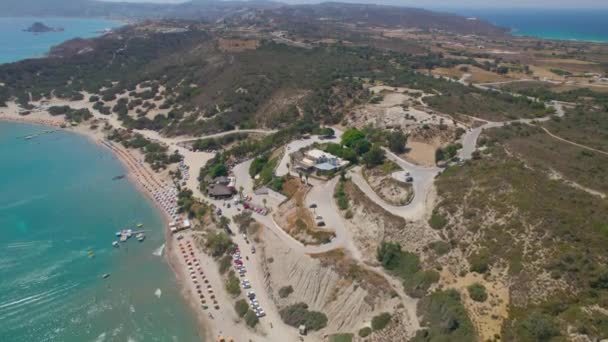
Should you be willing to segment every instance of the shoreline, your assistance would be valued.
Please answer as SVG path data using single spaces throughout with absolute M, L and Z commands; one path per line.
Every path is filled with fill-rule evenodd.
M 154 197 L 152 191 L 145 186 L 143 184 L 132 164 L 128 161 L 120 153 L 104 144 L 105 140 L 99 137 L 97 133 L 83 126 L 69 127 L 61 127 L 62 124 L 67 124 L 59 118 L 50 117 L 50 118 L 19 116 L 11 116 L 0 112 L 0 122 L 8 122 L 20 124 L 41 126 L 54 128 L 80 135 L 96 145 L 100 148 L 109 151 L 119 162 L 126 171 L 128 180 L 145 199 L 150 202 L 155 209 L 160 215 L 163 222 L 163 231 L 165 239 L 165 249 L 162 257 L 175 276 L 179 288 L 179 292 L 184 303 L 195 316 L 197 323 L 196 329 L 199 336 L 204 338 L 204 341 L 213 341 L 213 332 L 214 328 L 208 318 L 195 308 L 193 298 L 186 285 L 188 279 L 184 273 L 178 260 L 178 256 L 175 252 L 174 240 L 171 233 L 169 226 L 171 218 Z

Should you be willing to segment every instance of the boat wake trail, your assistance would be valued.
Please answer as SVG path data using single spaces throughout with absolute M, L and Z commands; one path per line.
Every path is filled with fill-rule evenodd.
M 25 205 L 33 201 L 40 199 L 42 199 L 48 196 L 47 194 L 41 194 L 43 195 L 38 195 L 34 196 L 11 203 L 8 203 L 0 204 L 0 210 L 6 210 L 11 209 Z
M 158 256 L 162 256 L 165 246 L 165 244 L 163 244 L 153 252 L 153 255 Z

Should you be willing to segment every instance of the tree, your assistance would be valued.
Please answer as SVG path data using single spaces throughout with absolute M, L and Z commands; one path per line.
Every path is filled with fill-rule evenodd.
M 259 319 L 255 313 L 254 311 L 250 310 L 245 314 L 245 320 L 248 326 L 253 327 L 258 324 L 259 320 Z
M 407 136 L 400 130 L 395 130 L 390 133 L 387 138 L 388 142 L 388 146 L 391 151 L 398 154 L 406 152 L 405 151 Z
M 346 130 L 343 134 L 341 140 L 341 144 L 349 147 L 353 147 L 356 142 L 360 140 L 365 139 L 365 137 L 364 133 L 357 129 L 353 129 Z
M 246 300 L 242 299 L 240 300 L 238 300 L 235 304 L 235 310 L 239 316 L 240 317 L 244 317 L 249 310 L 249 306 Z
M 248 229 L 250 226 L 254 221 L 251 216 L 252 216 L 251 211 L 242 211 L 242 212 L 235 216 L 233 218 L 234 223 L 238 226 L 240 234 L 241 233 L 246 233 Z
M 368 152 L 372 147 L 372 145 L 367 139 L 363 138 L 365 139 L 361 139 L 354 142 L 352 147 L 354 150 L 358 155 L 362 155 Z
M 381 330 L 385 328 L 389 323 L 391 319 L 391 315 L 389 313 L 385 312 L 384 312 L 372 318 L 372 323 L 371 321 L 372 329 L 375 331 Z
M 383 164 L 384 162 L 385 157 L 385 153 L 383 149 L 378 145 L 374 145 L 368 152 L 363 155 L 362 159 L 364 164 L 369 168 L 379 165 Z
M 228 168 L 223 164 L 216 164 L 211 168 L 209 173 L 212 178 L 214 178 L 222 176 L 227 176 L 228 172 Z

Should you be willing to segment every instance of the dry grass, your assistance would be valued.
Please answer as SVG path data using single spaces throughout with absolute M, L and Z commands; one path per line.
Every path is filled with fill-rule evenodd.
M 259 41 L 252 39 L 228 39 L 220 38 L 218 41 L 219 48 L 225 52 L 240 52 L 248 50 L 255 50 L 259 45 Z
M 305 198 L 310 188 L 296 179 L 291 179 L 284 186 L 284 191 L 290 196 L 290 200 L 282 204 L 274 214 L 275 219 L 286 232 L 299 241 L 305 244 L 317 244 L 326 243 L 335 237 L 335 233 L 330 231 L 318 229 L 317 228 L 312 214 L 305 204 Z

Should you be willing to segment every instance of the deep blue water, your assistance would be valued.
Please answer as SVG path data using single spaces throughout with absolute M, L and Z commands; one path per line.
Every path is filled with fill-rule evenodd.
M 44 18 L 22 17 L 17 18 L 9 17 L 0 17 L 0 63 L 5 63 L 17 61 L 21 59 L 43 57 L 49 50 L 53 46 L 74 38 L 88 38 L 98 36 L 99 32 L 107 28 L 113 28 L 121 26 L 120 22 L 97 19 L 59 18 Z M 66 31 L 60 32 L 49 32 L 37 34 L 22 31 L 32 25 L 35 22 L 41 22 L 51 27 L 62 27 Z
M 494 24 L 511 29 L 514 35 L 530 36 L 553 39 L 594 41 L 601 42 L 608 42 L 608 9 L 511 9 L 450 9 L 446 11 L 466 16 L 473 16 L 485 19 Z
M 193 316 L 180 295 L 174 275 L 163 258 L 156 253 L 164 242 L 162 219 L 151 203 L 125 179 L 113 181 L 112 177 L 126 173 L 122 166 L 110 152 L 75 134 L 62 131 L 27 140 L 20 138 L 49 128 L 37 126 L 0 122 L 0 341 L 21 342 L 55 341 L 66 342 L 101 341 L 200 341 Z M 115 231 L 123 227 L 132 227 L 142 222 L 148 238 L 141 243 L 133 239 L 117 249 L 111 247 Z M 111 275 L 106 280 L 101 277 L 105 272 Z

